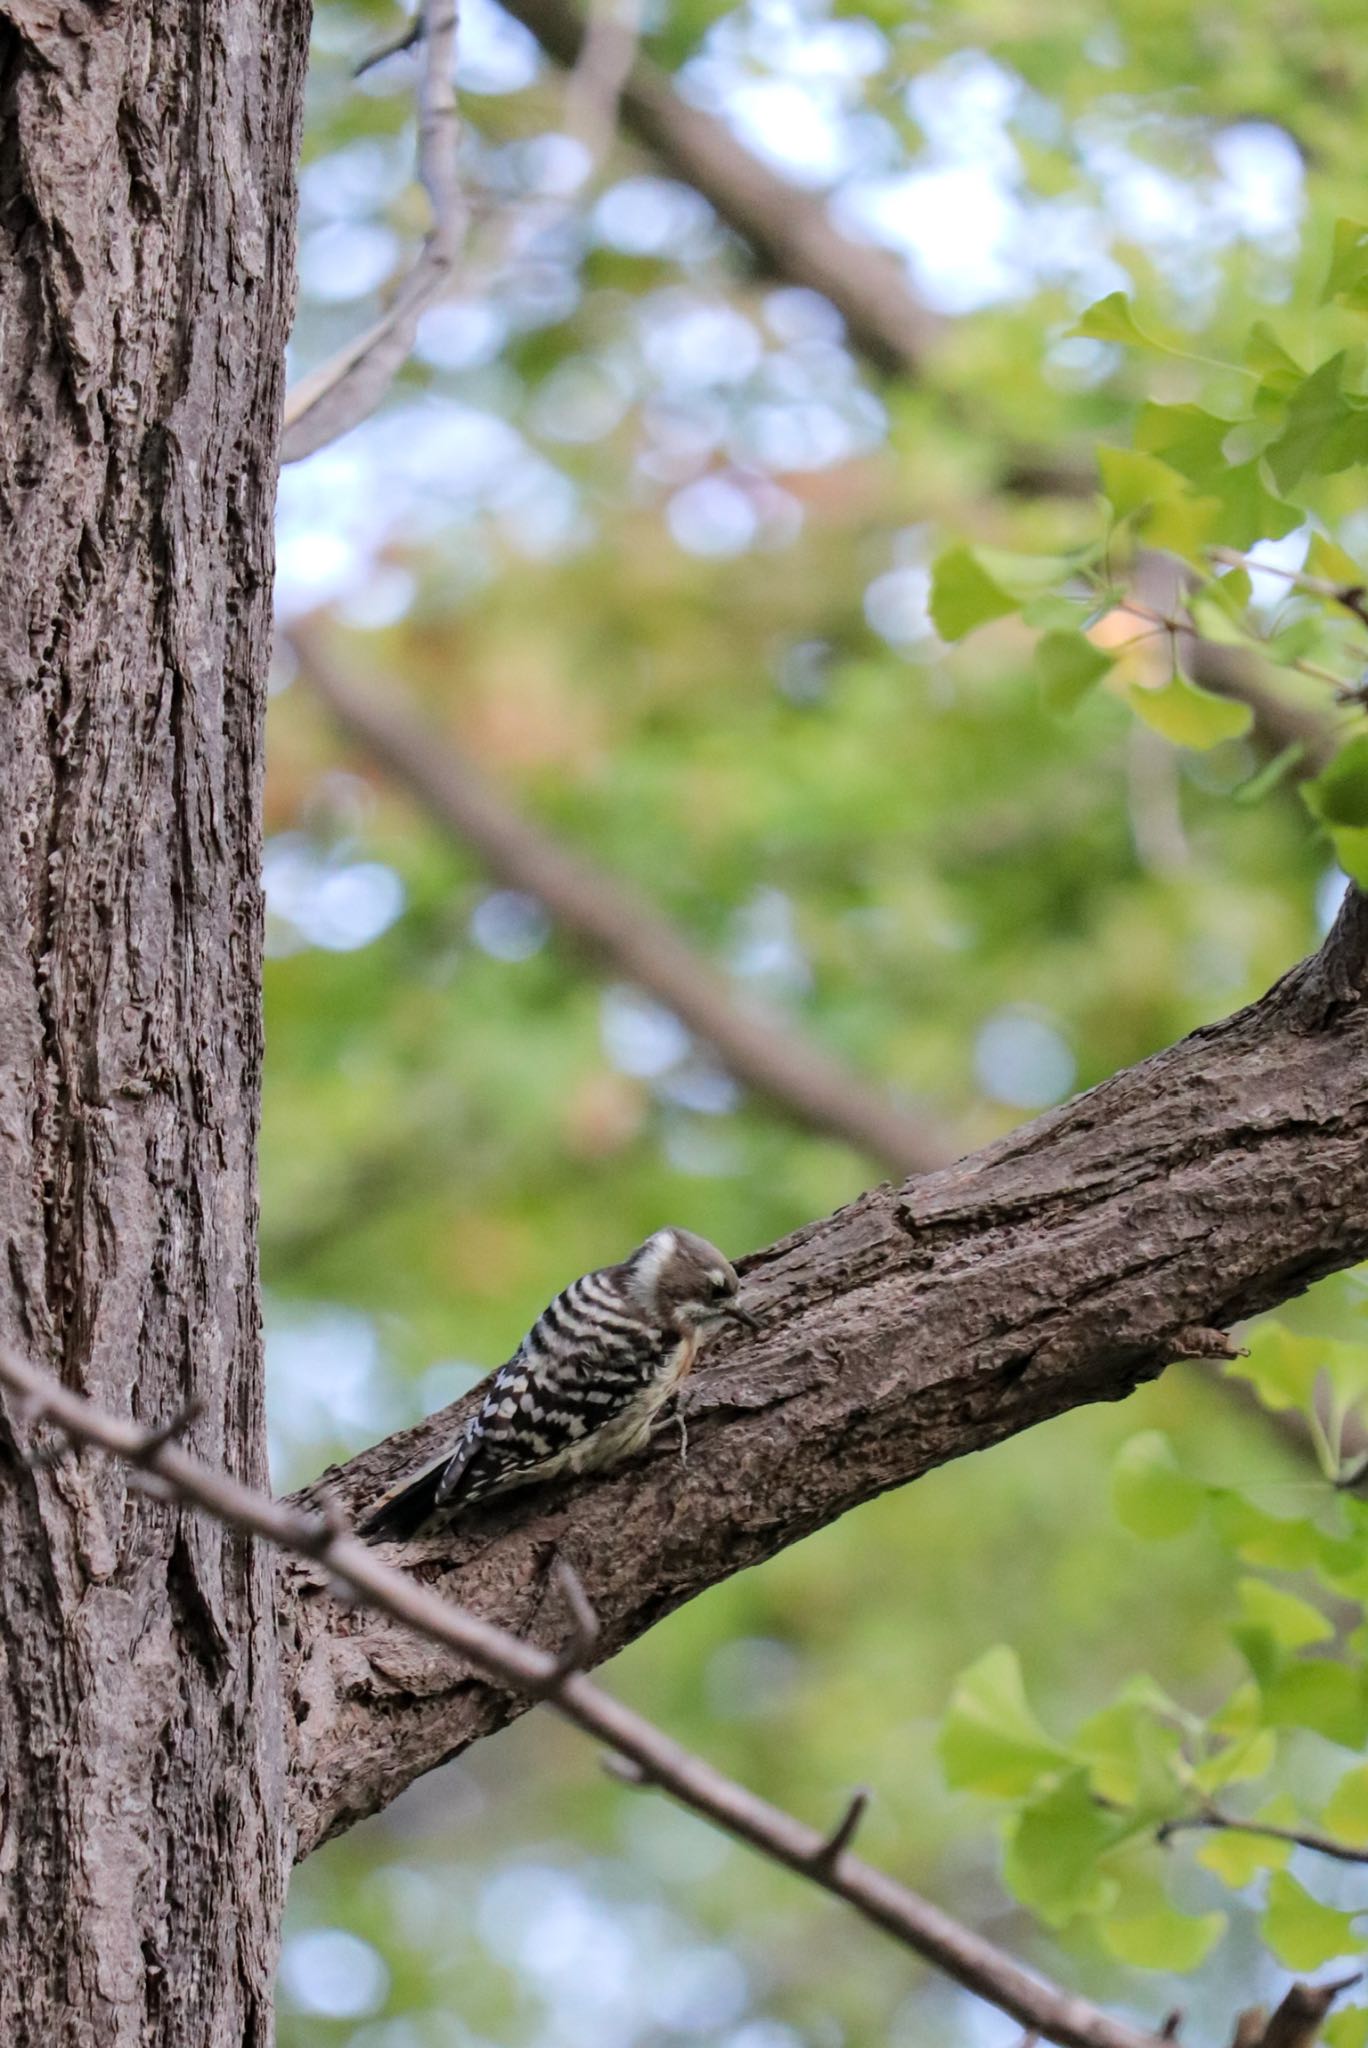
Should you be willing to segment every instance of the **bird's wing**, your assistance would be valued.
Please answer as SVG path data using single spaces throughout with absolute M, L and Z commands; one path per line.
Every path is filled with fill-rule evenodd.
M 463 1500 L 475 1500 L 492 1490 L 511 1471 L 529 1463 L 527 1446 L 519 1422 L 526 1422 L 518 1406 L 532 1379 L 532 1366 L 521 1350 L 492 1376 L 485 1399 L 453 1449 L 441 1473 L 436 1496 L 436 1508 L 448 1513 Z

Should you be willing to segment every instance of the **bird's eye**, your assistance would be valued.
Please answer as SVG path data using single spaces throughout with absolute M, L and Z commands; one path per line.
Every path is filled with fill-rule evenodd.
M 709 1278 L 711 1294 L 715 1297 L 723 1297 L 728 1291 L 728 1284 L 726 1276 L 721 1274 L 711 1274 Z

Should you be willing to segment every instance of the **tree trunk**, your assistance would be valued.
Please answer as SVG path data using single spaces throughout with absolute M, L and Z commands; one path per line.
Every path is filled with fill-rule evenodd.
M 0 1336 L 109 1408 L 157 1424 L 200 1402 L 188 1440 L 203 1456 L 261 1483 L 266 1463 L 255 1251 L 260 959 L 259 804 L 277 430 L 293 284 L 294 171 L 308 10 L 241 0 L 84 5 L 78 0 L 0 0 L 0 668 L 5 730 L 0 769 Z M 13 2044 L 263 2044 L 271 2038 L 270 1994 L 287 1855 L 272 1562 L 240 1539 L 139 1492 L 107 1461 L 23 1462 L 42 1422 L 13 1414 L 0 1423 L 0 2039 Z

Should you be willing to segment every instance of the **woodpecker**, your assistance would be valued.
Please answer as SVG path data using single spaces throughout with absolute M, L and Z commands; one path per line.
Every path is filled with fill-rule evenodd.
M 725 1318 L 758 1328 L 755 1318 L 737 1304 L 738 1276 L 726 1257 L 708 1241 L 680 1227 L 659 1229 L 622 1262 L 577 1278 L 546 1307 L 510 1359 L 489 1377 L 484 1400 L 443 1455 L 378 1506 L 358 1530 L 373 1540 L 403 1540 L 477 1502 L 561 1475 L 601 1469 L 642 1447 L 655 1419 L 690 1371 L 702 1339 Z

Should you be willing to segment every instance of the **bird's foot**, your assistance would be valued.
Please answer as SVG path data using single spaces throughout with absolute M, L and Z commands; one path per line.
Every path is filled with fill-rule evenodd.
M 688 1431 L 682 1408 L 676 1399 L 670 1405 L 669 1412 L 662 1417 L 661 1435 L 666 1429 L 673 1428 L 678 1432 L 679 1446 L 679 1457 L 681 1464 L 687 1465 L 688 1457 Z

